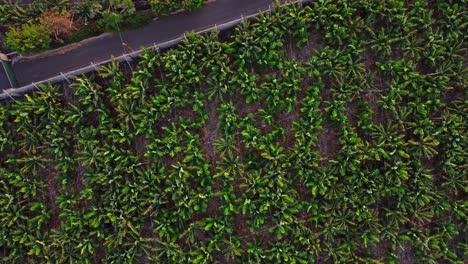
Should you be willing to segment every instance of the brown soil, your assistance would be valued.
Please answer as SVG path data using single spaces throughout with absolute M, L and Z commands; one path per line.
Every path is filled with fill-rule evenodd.
M 206 107 L 209 113 L 208 118 L 204 125 L 201 129 L 201 149 L 207 162 L 208 160 L 214 169 L 216 165 L 216 161 L 219 159 L 219 155 L 216 153 L 216 149 L 213 143 L 213 141 L 217 138 L 218 134 L 218 129 L 219 115 L 217 111 L 218 104 L 213 101 L 209 101 Z
M 144 159 L 144 162 L 142 163 L 147 164 L 148 162 L 148 158 L 147 160 L 144 156 L 147 150 L 146 146 L 151 142 L 144 136 L 142 135 L 137 135 L 135 140 L 134 149 L 135 147 L 135 152 L 140 158 Z
M 383 260 L 387 257 L 390 251 L 390 246 L 388 242 L 381 239 L 379 243 L 375 246 L 374 247 L 370 247 L 364 250 L 371 252 L 372 253 L 374 258 L 376 259 Z
M 208 207 L 206 213 L 207 216 L 212 217 L 219 216 L 217 215 L 223 214 L 223 213 L 220 207 L 223 203 L 223 200 L 219 197 L 212 197 L 209 201 L 208 203 Z M 221 186 L 220 182 L 221 181 L 217 180 L 213 183 L 213 192 L 215 193 L 220 192 Z
M 320 153 L 322 157 L 326 158 L 326 160 L 335 159 L 337 156 L 340 148 L 339 145 L 338 140 L 338 136 L 336 130 L 330 127 L 326 124 L 323 124 L 323 129 L 319 134 L 318 148 Z
M 104 244 L 103 241 L 98 241 L 96 238 L 94 241 L 94 246 L 95 244 L 94 250 L 93 263 L 98 264 L 103 263 L 103 261 L 106 255 L 104 248 Z
M 301 200 L 304 201 L 309 201 L 313 198 L 312 195 L 311 190 L 306 186 L 302 183 L 298 183 L 296 186 L 296 190 L 299 195 Z M 301 212 L 301 214 L 303 213 L 307 214 L 307 212 Z M 300 216 L 301 218 L 305 218 L 305 216 Z
M 370 49 L 365 49 L 361 54 L 361 61 L 364 66 L 364 67 L 368 73 L 369 72 L 373 71 L 376 69 L 375 60 L 376 62 L 376 57 L 374 52 Z
M 247 104 L 244 97 L 237 93 L 232 96 L 232 101 L 236 108 L 238 115 L 242 118 L 246 117 L 249 113 L 253 114 L 256 124 L 259 124 L 258 128 L 262 128 L 266 126 L 262 123 L 262 119 L 259 113 L 259 110 L 265 107 L 265 101 L 261 100 Z
M 369 92 L 365 94 L 364 99 L 365 101 L 370 107 L 373 112 L 372 119 L 374 125 L 383 124 L 385 119 L 384 112 L 383 114 L 382 108 L 378 107 L 377 103 L 378 97 L 376 93 L 372 92 Z
M 217 163 L 220 158 L 216 150 L 214 143 L 215 140 L 218 136 L 218 129 L 219 115 L 217 109 L 219 104 L 211 99 L 206 106 L 208 113 L 208 118 L 204 125 L 200 130 L 201 140 L 201 149 L 202 153 L 205 158 L 210 164 L 210 169 L 211 175 L 215 175 Z M 212 197 L 208 203 L 208 207 L 206 213 L 207 216 L 215 216 L 221 213 L 220 207 L 223 202 L 220 197 Z M 215 195 L 221 191 L 222 182 L 218 178 L 213 180 L 212 190 Z
M 416 258 L 414 254 L 414 252 L 411 246 L 404 246 L 403 248 L 401 247 L 397 247 L 396 253 L 398 260 L 399 263 L 404 264 L 416 264 Z
M 284 148 L 285 152 L 287 152 L 290 148 L 294 146 L 296 142 L 296 138 L 294 134 L 293 128 L 294 126 L 294 122 L 298 120 L 300 116 L 300 106 L 298 103 L 294 109 L 295 110 L 289 113 L 286 111 L 281 112 L 277 114 L 275 120 L 278 126 L 283 127 L 285 131 L 284 138 L 284 140 L 280 141 L 282 147 Z
M 50 223 L 49 228 L 51 229 L 55 229 L 59 227 L 61 222 L 60 217 L 61 210 L 56 203 L 56 199 L 58 195 L 59 190 L 57 181 L 54 177 L 59 174 L 59 171 L 55 170 L 53 165 L 50 161 L 47 166 L 48 168 L 44 175 L 46 175 L 45 183 L 47 184 L 47 192 L 43 198 L 46 201 L 47 207 L 52 213 L 52 216 L 49 223 Z
M 248 215 L 241 214 L 243 213 L 241 212 L 240 212 L 234 216 L 234 226 L 235 228 L 233 233 L 241 240 L 241 246 L 246 249 L 247 243 L 247 242 L 251 240 L 252 233 L 249 230 L 248 223 L 247 225 Z
M 62 88 L 63 94 L 63 99 L 64 105 L 66 109 L 71 109 L 70 104 L 77 105 L 79 104 L 78 100 L 78 96 L 75 95 L 76 90 L 69 87 L 69 86 L 67 83 L 63 82 L 62 84 L 63 90 Z
M 357 126 L 357 116 L 359 111 L 358 106 L 357 106 L 355 101 L 350 101 L 352 102 L 348 102 L 346 107 L 347 113 L 348 123 L 352 126 L 356 128 Z
M 179 119 L 181 117 L 186 120 L 190 120 L 193 121 L 198 118 L 198 116 L 193 110 L 192 106 L 190 105 L 185 105 L 182 107 L 180 107 L 174 110 L 171 119 L 172 117 L 172 122 L 177 123 Z
M 291 36 L 288 36 L 285 42 L 285 52 L 286 50 L 285 56 L 287 60 L 294 61 L 298 61 L 307 63 L 316 51 L 320 49 L 322 45 L 321 44 L 322 36 L 319 32 L 315 31 L 309 34 L 309 40 L 307 44 L 303 47 L 299 48 L 294 40 Z
M 83 176 L 87 169 L 83 166 L 79 164 L 77 167 L 75 177 L 75 183 L 70 185 L 70 188 L 73 190 L 70 192 L 78 194 L 83 190 L 85 189 L 86 183 L 85 184 L 86 180 Z M 90 201 L 86 200 L 81 200 L 77 205 L 78 208 L 85 208 L 89 206 L 90 205 Z
M 265 221 L 265 225 L 261 228 L 261 230 L 257 232 L 257 237 L 262 243 L 264 247 L 267 247 L 277 240 L 276 237 L 276 233 L 277 229 L 272 232 L 269 231 L 269 229 L 276 225 L 269 219 L 268 219 Z

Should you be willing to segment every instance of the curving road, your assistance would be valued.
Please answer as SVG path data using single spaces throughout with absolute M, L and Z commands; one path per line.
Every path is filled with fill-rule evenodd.
M 153 21 L 144 27 L 137 29 L 124 32 L 121 35 L 117 34 L 106 34 L 100 37 L 82 43 L 71 49 L 66 47 L 59 49 L 58 52 L 46 53 L 30 58 L 21 58 L 13 62 L 13 68 L 20 86 L 26 85 L 60 75 L 60 74 L 87 66 L 89 66 L 91 62 L 95 63 L 109 59 L 113 56 L 118 56 L 143 47 L 149 47 L 180 36 L 185 32 L 201 30 L 245 16 L 253 14 L 263 10 L 267 10 L 271 4 L 275 3 L 275 0 L 218 0 L 208 4 L 203 9 L 193 12 L 183 12 L 179 13 Z M 124 47 L 121 42 L 125 42 L 128 46 Z M 0 87 L 4 89 L 8 87 Z

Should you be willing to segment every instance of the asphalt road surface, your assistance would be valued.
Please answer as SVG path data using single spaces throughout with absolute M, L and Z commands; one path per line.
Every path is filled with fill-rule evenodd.
M 90 65 L 91 62 L 97 62 L 109 59 L 113 56 L 118 56 L 131 51 L 127 48 L 126 50 L 122 44 L 123 42 L 136 51 L 143 46 L 148 47 L 176 38 L 186 32 L 202 30 L 213 26 L 216 24 L 221 24 L 244 16 L 253 14 L 261 10 L 267 10 L 270 4 L 276 3 L 276 0 L 218 0 L 208 4 L 200 10 L 192 12 L 183 12 L 158 19 L 141 28 L 124 32 L 121 35 L 117 34 L 112 34 L 86 43 L 76 48 L 45 57 L 30 59 L 20 59 L 13 64 L 13 68 L 20 86 L 26 85 L 59 75 L 63 73 Z
M 9 88 L 7 87 L 11 85 L 10 84 L 6 73 L 2 65 L 0 63 L 0 88 Z

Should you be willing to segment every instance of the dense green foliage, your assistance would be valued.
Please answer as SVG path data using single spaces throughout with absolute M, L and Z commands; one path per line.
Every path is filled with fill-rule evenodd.
M 42 13 L 49 10 L 64 11 L 72 8 L 68 0 L 35 0 L 30 4 L 23 3 L 20 1 L 7 0 L 0 3 L 0 23 L 11 24 L 15 26 L 20 26 L 24 24 L 29 23 L 39 18 Z
M 117 13 L 106 11 L 104 12 L 103 13 L 103 17 L 101 21 L 102 25 L 105 30 L 105 31 L 118 32 L 121 30 L 123 21 L 124 19 L 122 15 Z
M 48 28 L 43 25 L 39 24 L 26 24 L 19 28 L 13 28 L 8 32 L 6 34 L 6 44 L 12 49 L 21 52 L 39 51 L 44 50 L 49 48 L 51 41 L 50 36 L 51 32 Z
M 0 105 L 0 253 L 3 262 L 100 263 L 305 263 L 463 263 L 468 251 L 466 231 L 467 151 L 467 81 L 465 32 L 468 20 L 465 1 L 440 1 L 436 3 L 377 0 L 319 1 L 308 7 L 284 7 L 237 28 L 221 42 L 216 34 L 200 35 L 189 34 L 181 45 L 164 53 L 146 52 L 136 65 L 111 63 L 93 76 L 81 76 L 68 87 L 44 86 L 26 99 Z
M 149 0 L 153 13 L 158 16 L 161 15 L 167 15 L 180 9 L 191 10 L 189 11 L 195 10 L 200 8 L 205 4 L 206 0 L 153 0 Z

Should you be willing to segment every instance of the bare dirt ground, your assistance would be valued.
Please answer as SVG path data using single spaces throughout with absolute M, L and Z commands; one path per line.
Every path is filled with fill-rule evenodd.
M 322 131 L 319 135 L 318 149 L 321 154 L 326 160 L 335 159 L 337 156 L 340 148 L 338 142 L 338 135 L 335 129 L 332 128 L 325 124 Z
M 61 222 L 60 216 L 61 210 L 56 202 L 57 197 L 59 193 L 59 189 L 57 180 L 55 178 L 56 175 L 58 175 L 59 171 L 54 169 L 54 164 L 51 162 L 49 162 L 46 169 L 47 172 L 43 172 L 46 177 L 45 183 L 47 184 L 47 193 L 45 193 L 43 199 L 46 201 L 47 207 L 51 212 L 52 216 L 49 223 L 50 223 L 49 228 L 51 229 L 55 229 L 59 227 Z
M 299 48 L 291 35 L 286 39 L 285 44 L 285 52 L 286 59 L 300 62 L 305 63 L 309 62 L 312 55 L 322 47 L 321 42 L 323 37 L 321 33 L 317 31 L 310 30 L 308 43 L 303 47 Z
M 201 130 L 201 145 L 204 156 L 208 160 L 214 169 L 216 166 L 216 162 L 220 156 L 216 152 L 215 146 L 213 142 L 218 136 L 218 129 L 219 115 L 217 110 L 218 104 L 213 101 L 209 101 L 206 107 L 209 114 L 208 119 L 205 123 Z

